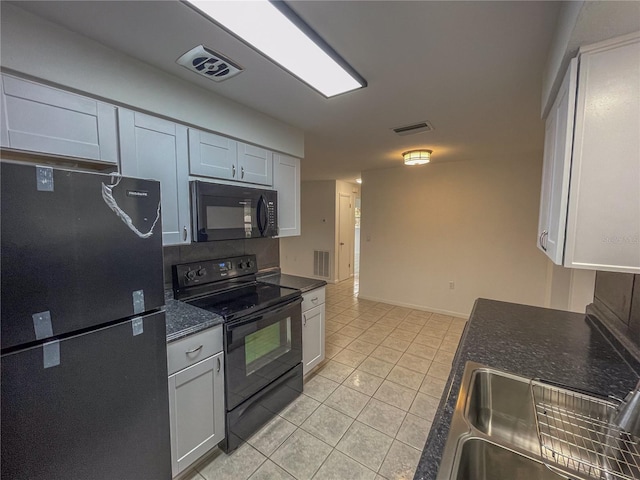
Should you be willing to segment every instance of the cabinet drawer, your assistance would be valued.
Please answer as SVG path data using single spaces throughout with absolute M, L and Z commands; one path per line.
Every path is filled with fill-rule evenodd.
M 176 341 L 167 345 L 167 351 L 168 373 L 170 375 L 223 350 L 222 330 L 222 326 L 217 326 L 212 328 Z
M 305 312 L 310 309 L 317 306 L 325 303 L 325 287 L 320 287 L 322 288 L 315 289 L 304 294 L 303 295 L 302 312 Z

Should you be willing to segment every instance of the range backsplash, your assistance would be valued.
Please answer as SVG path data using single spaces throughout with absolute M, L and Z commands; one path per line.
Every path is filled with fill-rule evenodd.
M 165 286 L 170 286 L 172 282 L 171 266 L 175 264 L 194 262 L 204 260 L 249 254 L 256 254 L 258 269 L 262 270 L 268 268 L 279 267 L 279 239 L 275 238 L 251 238 L 253 239 L 217 241 L 202 243 L 193 243 L 188 245 L 164 247 L 164 278 Z
M 596 275 L 596 282 L 594 296 L 594 301 L 588 313 L 593 313 L 613 331 L 616 335 L 637 356 L 640 356 L 640 275 L 623 273 L 603 272 L 599 271 Z

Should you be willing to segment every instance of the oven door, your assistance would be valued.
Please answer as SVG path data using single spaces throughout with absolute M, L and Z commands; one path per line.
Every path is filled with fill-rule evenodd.
M 290 302 L 232 322 L 225 324 L 225 382 L 226 408 L 228 412 L 303 361 L 302 360 L 301 296 Z

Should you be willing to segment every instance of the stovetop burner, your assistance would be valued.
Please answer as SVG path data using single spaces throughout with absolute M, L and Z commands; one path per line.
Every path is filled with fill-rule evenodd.
M 221 316 L 228 322 L 247 315 L 259 310 L 279 305 L 301 296 L 300 290 L 260 282 L 256 280 L 257 264 L 254 254 L 245 256 L 210 260 L 173 266 L 173 281 L 175 298 L 195 306 L 212 312 Z
M 250 314 L 258 310 L 282 304 L 301 295 L 299 290 L 259 282 L 243 285 L 222 292 L 214 293 L 186 301 L 187 303 L 220 315 L 228 322 Z

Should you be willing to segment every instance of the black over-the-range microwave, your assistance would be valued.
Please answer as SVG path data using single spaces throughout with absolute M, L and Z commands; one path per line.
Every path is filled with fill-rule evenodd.
M 267 190 L 241 186 L 234 186 L 211 183 L 200 181 L 190 181 L 193 240 L 198 242 L 278 236 L 277 207 L 277 192 L 273 190 Z

